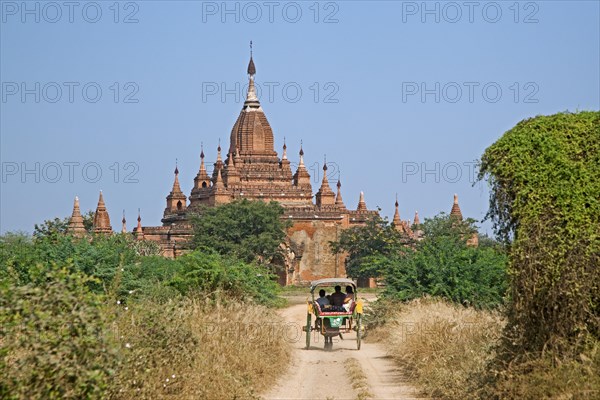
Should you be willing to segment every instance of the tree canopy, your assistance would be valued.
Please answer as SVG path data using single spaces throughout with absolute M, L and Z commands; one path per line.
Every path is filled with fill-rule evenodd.
M 282 250 L 280 246 L 285 240 L 285 230 L 286 225 L 281 219 L 283 208 L 276 201 L 268 203 L 243 199 L 219 206 L 203 209 L 193 221 L 194 229 L 193 248 L 214 251 L 227 256 L 234 256 L 246 262 L 258 262 L 262 264 L 269 264 L 282 255 Z

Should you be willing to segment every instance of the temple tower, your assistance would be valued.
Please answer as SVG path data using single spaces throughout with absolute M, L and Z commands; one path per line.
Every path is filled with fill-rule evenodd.
M 104 200 L 102 191 L 100 190 L 99 199 L 94 217 L 93 232 L 97 234 L 109 234 L 114 233 L 111 226 L 109 214 L 108 214 Z
M 205 155 L 203 150 L 203 146 L 201 144 L 201 148 L 200 159 L 201 161 L 199 171 L 194 180 L 194 185 L 189 197 L 190 203 L 190 208 L 195 208 L 201 205 L 208 205 L 209 201 L 211 186 L 212 183 L 211 178 L 208 174 L 205 165 Z
M 174 173 L 174 181 L 172 189 L 166 199 L 166 207 L 163 214 L 162 223 L 166 226 L 179 220 L 185 220 L 185 217 L 187 205 L 186 204 L 187 198 L 181 189 L 178 177 L 179 172 L 177 164 Z
M 463 216 L 460 207 L 458 203 L 458 195 L 454 193 L 454 198 L 453 205 L 451 209 L 450 216 L 462 220 Z
M 80 211 L 79 199 L 76 195 L 74 202 L 74 204 L 71 218 L 70 218 L 68 227 L 67 232 L 75 237 L 81 237 L 86 234 L 86 230 L 83 223 L 83 218 Z
M 335 203 L 335 194 L 331 189 L 328 181 L 327 174 L 327 168 L 328 170 L 326 159 L 323 166 L 323 174 L 322 183 L 320 188 L 315 197 L 316 199 L 316 203 L 317 207 L 322 207 L 333 206 Z

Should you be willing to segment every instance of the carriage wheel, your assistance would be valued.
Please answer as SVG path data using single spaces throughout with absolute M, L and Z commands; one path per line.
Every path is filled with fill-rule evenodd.
M 361 346 L 361 320 L 362 314 L 358 314 L 357 317 L 356 324 L 357 350 L 360 350 Z
M 309 312 L 307 315 L 306 334 L 306 347 L 304 348 L 308 349 L 310 348 L 310 344 L 311 326 L 311 315 Z

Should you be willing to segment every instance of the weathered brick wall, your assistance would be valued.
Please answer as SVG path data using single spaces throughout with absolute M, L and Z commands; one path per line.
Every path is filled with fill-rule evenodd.
M 345 277 L 344 255 L 334 255 L 331 251 L 329 243 L 338 239 L 342 229 L 342 225 L 341 221 L 329 220 L 308 220 L 306 221 L 296 221 L 291 228 L 288 229 L 288 236 L 291 246 L 290 246 L 295 255 L 294 264 L 294 270 L 293 274 L 288 275 L 288 284 L 303 285 L 307 284 L 311 281 L 317 279 L 333 277 Z

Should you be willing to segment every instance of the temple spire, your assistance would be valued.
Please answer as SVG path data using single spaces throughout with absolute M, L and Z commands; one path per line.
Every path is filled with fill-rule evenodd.
M 139 208 L 138 209 L 138 215 L 137 222 L 137 226 L 135 230 L 135 235 L 138 240 L 143 240 L 144 236 L 142 227 L 141 222 L 141 212 Z
M 68 233 L 69 233 L 76 237 L 80 237 L 84 236 L 86 232 L 85 227 L 83 223 L 83 218 L 80 211 L 79 198 L 76 196 L 74 200 L 74 204 L 71 219 L 70 217 L 69 224 L 67 229 Z
M 233 153 L 229 153 L 228 160 L 227 159 L 226 178 L 227 186 L 229 187 L 230 185 L 239 183 L 240 181 L 240 174 L 235 165 L 234 161 L 234 157 Z
M 122 228 L 121 233 L 127 233 L 126 222 L 125 214 L 125 210 L 123 210 L 122 224 Z
M 299 166 L 303 166 L 304 168 L 304 154 L 302 141 L 301 139 L 301 144 L 299 154 L 300 157 Z
M 324 159 L 323 172 L 323 177 L 321 186 L 315 197 L 316 197 L 316 203 L 318 207 L 329 205 L 335 205 L 335 195 L 331 189 L 328 181 L 327 174 L 327 168 L 328 170 L 326 159 L 326 155 Z
M 216 182 L 217 175 L 217 171 L 223 169 L 224 165 L 221 154 L 221 147 L 220 138 L 217 150 L 217 159 L 214 165 L 214 167 L 212 179 L 213 179 L 213 183 Z
M 252 42 L 250 42 L 250 51 L 251 49 L 250 59 L 247 70 L 249 80 L 247 97 L 245 103 L 245 107 L 248 106 L 255 108 L 260 107 L 258 99 L 254 82 L 254 77 L 256 73 L 256 68 L 253 60 L 252 51 Z
M 215 189 L 220 190 L 225 188 L 220 168 L 217 172 L 217 176 L 215 184 Z
M 176 167 L 174 171 L 175 178 L 174 179 L 173 187 L 171 193 L 173 194 L 177 194 L 182 193 L 178 177 L 179 171 L 178 172 L 177 159 L 176 161 Z
M 98 204 L 96 210 L 94 217 L 93 229 L 94 233 L 103 234 L 109 234 L 113 232 L 111 227 L 109 214 L 108 214 L 104 200 L 102 191 L 100 191 Z
M 203 144 L 201 143 L 200 163 L 200 167 L 198 172 L 194 179 L 194 186 L 191 192 L 190 197 L 190 206 L 195 205 L 198 201 L 198 199 L 210 186 L 211 179 L 207 172 L 205 164 L 205 155 L 203 149 Z
M 283 149 L 282 156 L 282 160 L 287 160 L 287 145 L 286 147 L 285 136 L 284 138 Z
M 321 187 L 322 189 L 326 186 L 329 190 L 330 188 L 327 176 L 327 172 L 328 168 L 327 166 L 326 155 L 324 156 L 323 175 Z
M 299 153 L 300 159 L 298 167 L 293 177 L 294 185 L 298 187 L 303 187 L 307 189 L 312 191 L 312 186 L 310 180 L 310 175 L 307 170 L 304 163 L 304 153 L 302 145 L 302 140 Z
M 198 172 L 197 179 L 200 181 L 205 181 L 209 179 L 205 164 L 205 155 L 203 149 L 203 144 L 201 144 L 201 150 L 200 157 L 201 161 L 199 173 Z
M 335 205 L 342 209 L 344 209 L 346 208 L 342 198 L 341 189 L 342 184 L 341 186 L 340 174 L 338 174 L 338 178 L 336 186 L 337 186 L 337 192 L 335 200 Z
M 458 203 L 458 195 L 454 193 L 454 199 L 452 209 L 451 208 L 450 216 L 461 220 L 463 219 L 463 216 L 460 207 Z
M 398 229 L 399 229 L 402 223 L 400 216 L 399 209 L 398 197 L 396 193 L 395 210 L 395 212 L 393 218 L 393 223 L 397 230 Z
M 250 42 L 250 60 L 248 65 L 247 72 L 250 77 L 253 77 L 256 73 L 256 69 L 255 65 L 253 61 L 253 44 L 251 40 Z
M 357 207 L 357 211 L 361 212 L 362 211 L 367 211 L 367 208 L 366 203 L 364 197 L 364 192 L 361 191 L 360 193 L 359 202 Z
M 418 211 L 415 211 L 414 222 L 413 220 L 413 225 L 417 226 L 420 225 L 420 220 L 419 216 Z
M 174 181 L 172 189 L 168 196 L 166 197 L 167 203 L 163 216 L 165 217 L 168 215 L 176 213 L 185 211 L 187 198 L 181 189 L 178 177 L 179 172 L 176 160 L 176 167 L 174 173 Z

